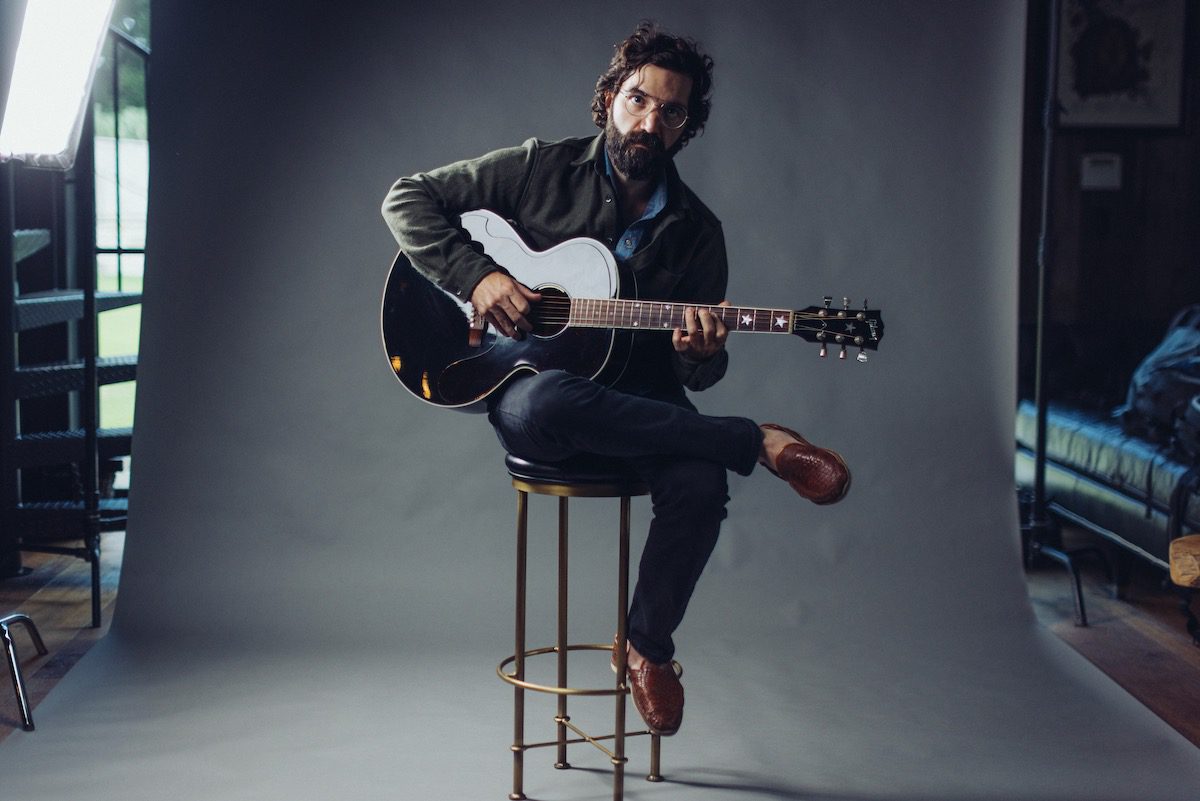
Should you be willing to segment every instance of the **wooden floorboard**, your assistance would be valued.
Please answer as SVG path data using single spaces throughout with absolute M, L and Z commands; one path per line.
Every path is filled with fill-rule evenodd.
M 13 626 L 11 631 L 20 661 L 35 725 L 37 725 L 36 706 L 58 682 L 108 630 L 115 606 L 124 542 L 123 531 L 103 534 L 101 549 L 101 596 L 102 626 L 97 629 L 91 628 L 91 571 L 88 562 L 71 556 L 25 553 L 21 561 L 30 571 L 29 575 L 0 581 L 0 616 L 20 611 L 30 617 L 44 640 L 49 654 L 40 657 L 23 627 Z M 0 742 L 12 734 L 26 735 L 22 728 L 19 707 L 10 682 L 2 680 L 0 688 Z
M 1089 627 L 1076 627 L 1070 582 L 1064 569 L 1051 562 L 1037 562 L 1026 570 L 1031 601 L 1039 621 L 1200 748 L 1200 651 L 1186 631 L 1178 599 L 1161 572 L 1144 566 L 1136 567 L 1126 599 L 1114 598 L 1097 563 L 1083 562 L 1084 590 Z M 50 652 L 40 658 L 20 627 L 13 630 L 37 723 L 36 705 L 108 629 L 116 603 L 124 534 L 105 534 L 102 547 L 102 586 L 103 626 L 90 629 L 90 570 L 87 563 L 74 557 L 26 554 L 23 562 L 33 570 L 29 576 L 0 581 L 0 615 L 19 611 L 32 616 Z M 18 707 L 8 681 L 0 681 L 0 742 L 9 736 L 36 736 L 21 731 Z M 1070 529 L 1063 534 L 1067 545 L 1093 544 L 1086 533 Z M 1200 612 L 1200 598 L 1194 606 Z
M 1076 626 L 1071 584 L 1066 569 L 1054 562 L 1040 561 L 1026 571 L 1032 604 L 1039 621 L 1193 743 L 1200 748 L 1200 648 L 1186 631 L 1180 598 L 1164 572 L 1139 561 L 1134 563 L 1132 579 L 1123 599 L 1116 598 L 1097 560 L 1080 561 L 1088 626 Z M 1063 533 L 1065 546 L 1100 545 L 1088 533 L 1070 528 Z M 1192 608 L 1200 612 L 1200 599 L 1195 600 Z

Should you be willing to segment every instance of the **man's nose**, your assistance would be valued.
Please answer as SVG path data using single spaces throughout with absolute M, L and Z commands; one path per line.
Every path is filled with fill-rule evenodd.
M 651 109 L 646 115 L 640 118 L 640 123 L 638 127 L 648 133 L 661 134 L 662 126 L 660 115 L 660 109 L 656 107 Z

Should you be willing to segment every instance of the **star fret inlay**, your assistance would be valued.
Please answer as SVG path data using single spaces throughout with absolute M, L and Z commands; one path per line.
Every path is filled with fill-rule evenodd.
M 752 326 L 752 316 L 748 314 L 741 316 L 741 324 L 747 326 Z

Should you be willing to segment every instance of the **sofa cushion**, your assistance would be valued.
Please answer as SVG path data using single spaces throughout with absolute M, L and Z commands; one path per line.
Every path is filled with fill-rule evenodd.
M 1169 513 L 1172 494 L 1181 479 L 1189 472 L 1190 466 L 1173 457 L 1167 449 L 1127 433 L 1114 417 L 1051 404 L 1047 414 L 1046 457 L 1058 465 L 1078 473 L 1094 482 L 1107 486 L 1161 513 Z M 1031 402 L 1024 401 L 1019 405 L 1016 422 L 1016 438 L 1018 445 L 1034 452 L 1036 436 L 1036 408 Z M 1200 529 L 1200 499 L 1193 493 L 1187 505 L 1183 523 L 1184 532 Z

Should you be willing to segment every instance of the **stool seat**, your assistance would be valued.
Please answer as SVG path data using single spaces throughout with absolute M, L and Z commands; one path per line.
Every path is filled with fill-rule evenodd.
M 537 484 L 561 485 L 571 487 L 596 487 L 603 485 L 613 488 L 609 494 L 615 497 L 623 495 L 645 495 L 648 491 L 641 478 L 626 461 L 610 457 L 585 454 L 558 461 L 536 461 L 510 454 L 504 459 L 507 470 L 514 479 Z

